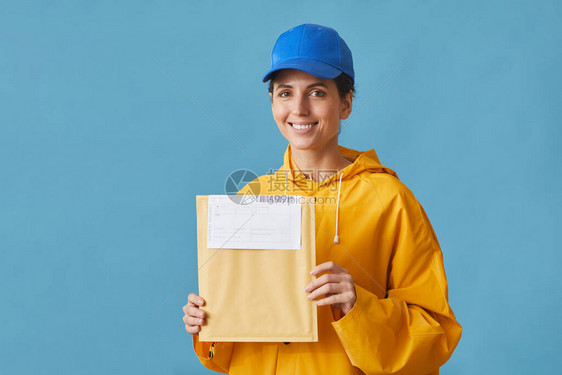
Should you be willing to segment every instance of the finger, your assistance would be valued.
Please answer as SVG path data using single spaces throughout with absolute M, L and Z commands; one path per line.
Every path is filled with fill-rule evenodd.
M 200 333 L 201 327 L 199 326 L 190 326 L 186 325 L 186 330 L 188 333 L 193 335 L 198 333 L 199 331 Z
M 193 326 L 201 326 L 205 324 L 205 320 L 201 318 L 198 318 L 190 316 L 184 316 L 183 320 L 186 325 Z
M 205 315 L 205 311 L 202 310 L 195 306 L 190 305 L 186 305 L 183 310 L 186 315 L 195 317 L 204 318 L 206 314 Z
M 193 293 L 191 293 L 190 295 L 189 293 L 188 300 L 190 304 L 197 306 L 203 306 L 205 302 L 201 297 Z
M 311 275 L 317 275 L 324 272 L 332 272 L 337 274 L 344 273 L 348 273 L 348 271 L 332 261 L 329 261 L 316 266 L 310 272 Z
M 316 301 L 315 304 L 319 306 L 327 305 L 340 304 L 347 304 L 351 305 L 355 303 L 354 293 L 350 292 L 344 292 L 346 293 L 335 294 L 337 295 L 332 295 Z
M 311 292 L 316 289 L 328 283 L 347 283 L 352 284 L 353 280 L 350 274 L 343 273 L 345 274 L 325 274 L 312 281 L 312 282 L 305 287 L 305 292 Z
M 334 294 L 339 294 L 345 291 L 341 284 L 333 283 L 328 283 L 316 289 L 310 293 L 307 297 L 309 300 L 313 300 L 322 296 L 326 296 Z

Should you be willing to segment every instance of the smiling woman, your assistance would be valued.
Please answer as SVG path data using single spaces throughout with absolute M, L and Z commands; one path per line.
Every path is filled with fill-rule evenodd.
M 438 374 L 440 366 L 448 360 L 460 339 L 462 329 L 448 303 L 447 285 L 439 243 L 424 210 L 407 187 L 399 181 L 395 172 L 381 164 L 374 150 L 360 152 L 340 146 L 338 140 L 340 122 L 352 112 L 354 75 L 351 51 L 335 30 L 324 26 L 304 24 L 283 33 L 276 42 L 272 56 L 272 66 L 263 79 L 270 82 L 269 88 L 273 117 L 281 133 L 289 142 L 282 167 L 275 173 L 257 178 L 260 194 L 280 194 L 268 181 L 284 181 L 284 194 L 316 197 L 315 213 L 317 266 L 309 272 L 317 278 L 308 285 L 302 285 L 304 297 L 318 305 L 318 342 L 273 343 L 253 342 L 220 343 L 199 342 L 198 333 L 206 321 L 204 297 L 191 293 L 183 309 L 185 328 L 193 337 L 194 349 L 202 364 L 212 370 L 233 374 L 391 374 Z M 240 193 L 250 191 L 247 185 Z
M 273 117 L 279 129 L 291 146 L 296 163 L 305 169 L 309 169 L 307 154 L 313 152 L 320 158 L 324 159 L 319 167 L 331 167 L 334 162 L 338 170 L 351 163 L 338 153 L 338 136 L 341 119 L 346 119 L 352 111 L 352 90 L 341 99 L 334 80 L 323 79 L 303 71 L 292 69 L 285 69 L 276 75 L 271 95 Z

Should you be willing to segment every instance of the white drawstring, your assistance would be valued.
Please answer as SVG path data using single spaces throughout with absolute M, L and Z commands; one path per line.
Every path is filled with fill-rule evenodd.
M 336 245 L 337 244 L 339 243 L 338 230 L 339 207 L 340 195 L 341 185 L 341 181 L 344 174 L 343 172 L 342 172 L 339 179 L 338 189 L 337 204 L 336 209 L 335 236 L 333 241 Z

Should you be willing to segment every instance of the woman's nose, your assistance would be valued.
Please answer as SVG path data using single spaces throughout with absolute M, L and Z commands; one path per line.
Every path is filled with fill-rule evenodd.
M 300 116 L 305 116 L 309 114 L 309 104 L 307 98 L 304 96 L 296 96 L 294 101 L 293 102 L 293 115 Z

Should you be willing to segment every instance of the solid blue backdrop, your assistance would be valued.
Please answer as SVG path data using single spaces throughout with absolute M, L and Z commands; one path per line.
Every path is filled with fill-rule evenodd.
M 210 1 L 3 1 L 0 6 L 0 372 L 8 374 L 207 374 L 194 355 L 181 319 L 188 292 L 197 290 L 195 216 L 195 194 L 223 194 L 225 179 L 231 171 L 245 167 L 260 174 L 279 167 L 286 144 L 272 120 L 266 86 L 260 79 L 269 66 L 271 48 L 279 33 L 304 22 L 324 24 L 336 28 L 354 53 L 358 92 L 351 120 L 344 121 L 340 144 L 361 150 L 375 148 L 383 164 L 394 169 L 425 207 L 440 241 L 449 282 L 450 303 L 465 331 L 453 358 L 442 368 L 442 374 L 504 374 L 551 373 L 559 370 L 561 289 L 559 236 L 561 217 L 561 123 L 562 7 L 557 1 L 303 1 L 267 2 L 254 0 L 242 2 Z

